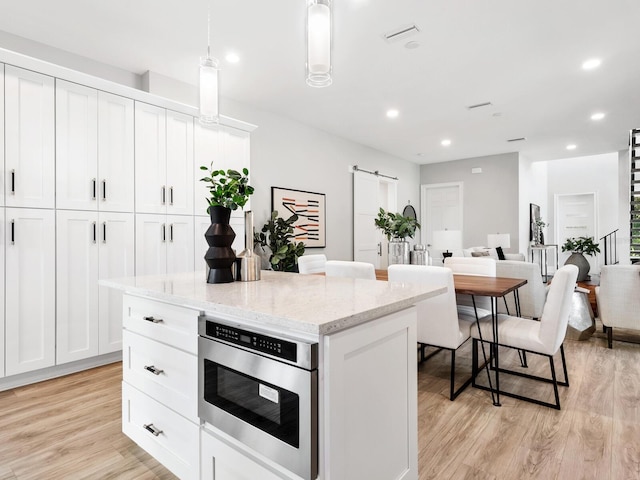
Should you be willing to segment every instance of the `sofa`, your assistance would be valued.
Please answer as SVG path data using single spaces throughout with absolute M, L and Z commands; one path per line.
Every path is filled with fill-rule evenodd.
M 499 260 L 498 254 L 496 248 L 490 248 L 482 246 L 477 246 L 475 247 L 470 247 L 462 250 L 463 256 L 466 257 L 470 257 L 486 255 L 497 260 Z M 521 253 L 504 253 L 505 260 L 522 261 L 526 261 L 526 256 Z

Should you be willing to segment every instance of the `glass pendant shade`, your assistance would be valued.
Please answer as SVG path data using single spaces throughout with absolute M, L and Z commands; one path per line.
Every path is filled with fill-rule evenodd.
M 199 95 L 200 123 L 206 125 L 210 125 L 218 123 L 219 117 L 218 79 L 218 63 L 216 59 L 207 56 L 202 58 L 200 64 Z
M 307 16 L 307 84 L 314 87 L 323 87 L 331 85 L 332 81 L 331 75 L 332 71 L 331 62 L 331 19 L 330 0 L 311 0 L 308 7 Z

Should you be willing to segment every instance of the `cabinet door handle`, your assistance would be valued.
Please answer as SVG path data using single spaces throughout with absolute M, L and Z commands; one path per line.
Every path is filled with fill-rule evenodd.
M 106 181 L 104 178 L 102 181 L 102 200 L 105 201 L 106 201 Z
M 172 206 L 174 201 L 173 198 L 173 186 L 170 186 L 169 189 L 170 206 L 171 204 Z
M 93 178 L 92 181 L 92 200 L 96 200 L 96 190 L 97 186 L 96 182 L 96 178 Z
M 103 243 L 106 243 L 106 226 L 107 226 L 106 222 L 103 222 Z
M 170 242 L 173 242 L 174 241 L 173 230 L 173 224 L 170 224 Z
M 159 318 L 156 318 L 152 316 L 145 316 L 142 318 L 146 321 L 148 321 L 154 323 L 159 323 L 163 322 L 163 319 Z
M 11 194 L 15 194 L 15 169 L 12 169 L 11 172 Z
M 162 242 L 166 242 L 166 224 L 162 224 Z
M 93 243 L 95 244 L 97 241 L 97 222 L 94 221 L 92 226 L 93 230 Z
M 164 372 L 162 369 L 159 369 L 152 365 L 150 366 L 144 366 L 144 369 L 152 373 L 157 376 Z
M 143 425 L 143 428 L 148 431 L 152 434 L 157 437 L 158 436 L 162 433 L 163 433 L 162 430 L 157 429 L 153 424 L 147 424 Z
M 378 246 L 378 256 L 382 256 L 382 244 L 380 241 L 377 246 Z
M 12 219 L 11 222 L 11 244 L 15 244 L 15 220 Z
M 161 204 L 164 205 L 166 204 L 166 186 L 162 186 L 161 189 Z

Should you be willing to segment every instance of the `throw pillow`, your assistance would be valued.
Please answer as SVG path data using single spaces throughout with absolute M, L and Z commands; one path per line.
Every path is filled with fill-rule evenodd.
M 496 247 L 496 250 L 498 257 L 499 260 L 504 260 L 506 259 L 503 251 L 502 247 Z
M 487 251 L 482 251 L 478 252 L 471 252 L 471 256 L 474 257 L 489 257 L 490 255 L 491 254 Z

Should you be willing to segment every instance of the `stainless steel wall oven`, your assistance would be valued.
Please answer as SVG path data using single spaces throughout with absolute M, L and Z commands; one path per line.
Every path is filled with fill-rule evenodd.
M 201 316 L 199 320 L 199 417 L 287 469 L 307 480 L 316 479 L 318 471 L 318 377 L 317 370 L 318 344 L 286 336 L 276 335 L 252 328 L 248 329 L 227 319 Z

